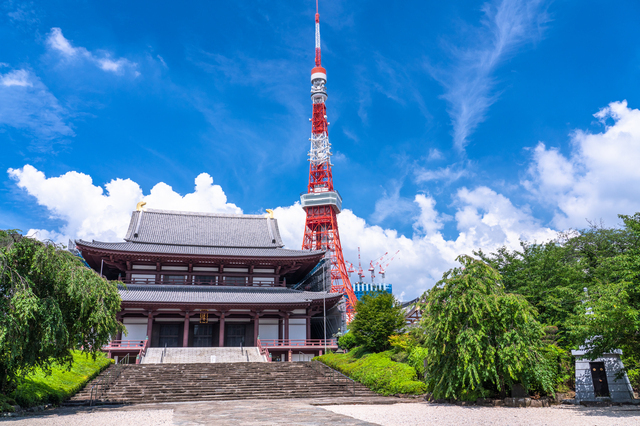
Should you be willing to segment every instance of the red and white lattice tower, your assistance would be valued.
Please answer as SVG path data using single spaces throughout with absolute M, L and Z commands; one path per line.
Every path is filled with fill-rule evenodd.
M 311 72 L 311 96 L 313 108 L 311 143 L 311 148 L 309 154 L 310 167 L 308 189 L 307 193 L 301 196 L 301 203 L 306 213 L 306 220 L 304 236 L 302 246 L 302 250 L 326 250 L 331 262 L 331 292 L 344 294 L 346 305 L 346 319 L 349 323 L 353 317 L 357 300 L 352 288 L 344 259 L 338 230 L 337 215 L 341 212 L 342 200 L 340 195 L 334 188 L 332 176 L 331 151 L 331 146 L 328 135 L 328 126 L 325 103 L 327 96 L 326 87 L 326 71 L 321 65 L 319 18 L 316 0 L 315 31 L 315 66 Z

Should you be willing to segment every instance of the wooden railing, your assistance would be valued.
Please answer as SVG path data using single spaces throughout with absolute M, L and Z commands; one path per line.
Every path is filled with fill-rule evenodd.
M 338 346 L 337 339 L 327 339 L 325 344 L 325 339 L 258 339 L 262 347 L 281 347 L 285 348 L 290 347 L 308 347 L 319 348 L 328 347 L 335 348 Z
M 252 282 L 243 282 L 236 280 L 228 280 L 221 278 L 215 281 L 201 281 L 188 279 L 180 280 L 166 280 L 146 279 L 134 278 L 132 279 L 120 279 L 119 281 L 125 284 L 154 285 L 200 285 L 225 286 L 274 287 L 284 287 L 286 283 L 282 282 L 279 283 L 272 280 L 261 280 L 258 278 L 253 278 Z
M 260 354 L 264 356 L 265 356 L 267 362 L 271 362 L 272 361 L 271 358 L 269 351 L 267 347 L 263 346 L 260 338 L 258 338 L 257 341 L 257 346 Z

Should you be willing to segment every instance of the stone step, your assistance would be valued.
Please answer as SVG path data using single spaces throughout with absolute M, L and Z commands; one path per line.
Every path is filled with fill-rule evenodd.
M 215 347 L 199 348 L 190 347 L 186 348 L 149 348 L 141 362 L 143 365 L 160 364 L 179 364 L 202 363 L 204 364 L 213 363 L 229 363 L 266 362 L 265 356 L 261 355 L 257 347 L 234 348 L 224 347 Z
M 106 403 L 182 402 L 189 401 L 254 399 L 303 398 L 312 398 L 332 396 L 353 396 L 354 386 L 352 382 L 333 381 L 311 366 L 310 362 L 288 363 L 251 363 L 231 362 L 227 363 L 150 364 L 126 365 L 121 369 L 119 377 L 101 396 L 101 400 Z M 84 405 L 88 403 L 91 395 L 92 382 L 70 400 L 68 404 Z M 361 384 L 356 384 L 355 389 L 356 396 L 371 396 L 375 394 Z M 108 374 L 116 367 L 111 365 L 101 376 Z M 331 371 L 328 367 L 315 365 L 325 371 Z M 237 348 L 230 348 L 238 352 Z

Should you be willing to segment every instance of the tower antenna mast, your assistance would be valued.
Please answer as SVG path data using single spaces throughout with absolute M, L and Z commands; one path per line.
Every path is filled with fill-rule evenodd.
M 319 23 L 318 0 L 316 0 L 315 29 L 315 66 L 311 71 L 311 96 L 313 111 L 311 120 L 312 124 L 309 158 L 310 166 L 307 193 L 301 195 L 301 204 L 306 213 L 306 221 L 302 246 L 302 250 L 323 250 L 331 261 L 331 292 L 344 294 L 346 306 L 346 322 L 350 323 L 355 313 L 356 297 L 352 287 L 345 263 L 338 229 L 337 216 L 342 210 L 342 199 L 339 193 L 334 190 L 331 159 L 331 146 L 328 135 L 328 124 L 325 103 L 327 98 L 326 85 L 327 78 L 326 69 L 321 66 L 320 27 Z

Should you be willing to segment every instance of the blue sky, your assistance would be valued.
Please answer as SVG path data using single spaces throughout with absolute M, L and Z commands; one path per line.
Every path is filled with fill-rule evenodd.
M 362 245 L 365 260 L 398 249 L 402 251 L 387 275 L 408 298 L 431 286 L 460 252 L 516 244 L 519 238 L 544 240 L 558 230 L 587 226 L 587 219 L 617 225 L 616 213 L 632 214 L 640 209 L 636 164 L 640 157 L 640 28 L 637 24 L 640 8 L 637 2 L 554 1 L 347 2 L 320 0 L 323 64 L 328 72 L 328 112 L 334 156 L 334 181 L 349 211 L 340 218 L 346 257 L 355 262 L 355 250 Z M 156 207 L 253 213 L 280 206 L 280 224 L 291 248 L 301 245 L 301 214 L 295 205 L 308 180 L 307 154 L 311 112 L 309 74 L 313 64 L 314 1 L 146 2 L 5 1 L 0 8 L 0 171 L 0 228 L 18 228 L 63 241 L 69 238 L 117 239 L 122 223 L 136 200 L 157 187 Z

